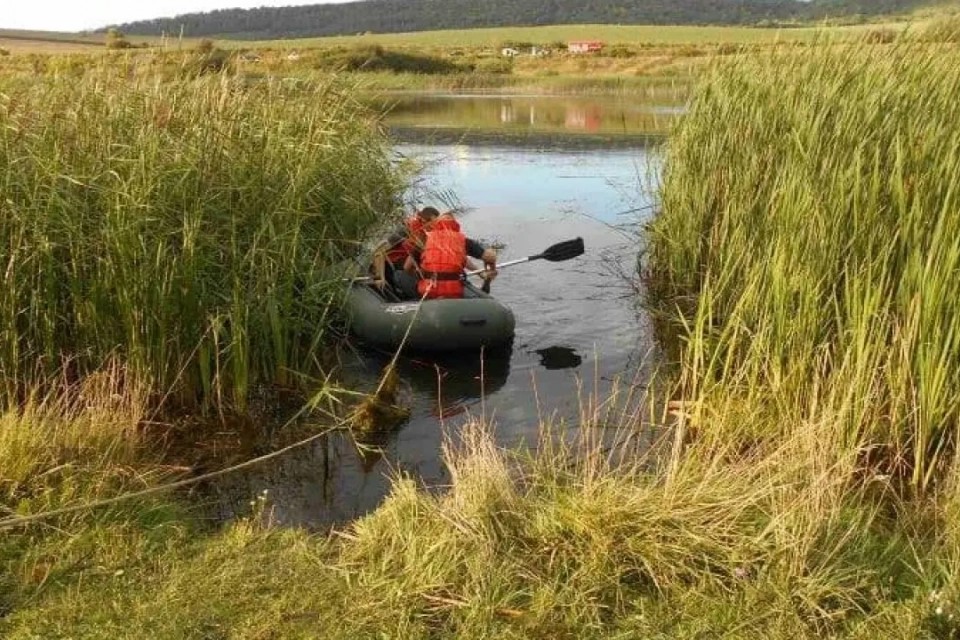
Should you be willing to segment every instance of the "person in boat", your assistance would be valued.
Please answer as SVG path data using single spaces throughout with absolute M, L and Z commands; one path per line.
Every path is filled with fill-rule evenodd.
M 475 240 L 466 237 L 460 230 L 460 226 L 451 213 L 439 214 L 436 209 L 429 207 L 431 216 L 424 226 L 424 240 L 421 246 L 413 247 L 406 259 L 404 266 L 405 273 L 417 282 L 417 297 L 436 298 L 462 298 L 464 290 L 463 269 L 472 267 L 469 258 L 481 260 L 485 267 L 482 277 L 489 282 L 496 278 L 496 251 L 485 247 Z
M 413 250 L 424 246 L 425 238 L 425 225 L 440 215 L 439 211 L 432 207 L 425 207 L 407 219 L 390 233 L 374 250 L 372 268 L 374 285 L 382 291 L 390 284 L 401 298 L 410 299 L 417 297 L 417 279 L 403 270 L 406 260 Z

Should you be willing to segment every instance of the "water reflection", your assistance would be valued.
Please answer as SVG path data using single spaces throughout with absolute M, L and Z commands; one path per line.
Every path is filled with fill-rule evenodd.
M 569 97 L 545 96 L 403 95 L 379 100 L 374 105 L 385 112 L 384 123 L 397 130 L 414 128 L 446 131 L 455 130 L 496 130 L 504 132 L 631 135 L 661 135 L 666 133 L 682 110 L 680 105 L 654 103 L 633 97 L 574 96 Z
M 405 354 L 397 360 L 396 367 L 405 400 L 412 403 L 426 400 L 429 404 L 421 412 L 438 419 L 445 419 L 462 414 L 486 396 L 498 392 L 509 379 L 512 350 L 508 348 L 489 351 L 421 355 Z M 347 366 L 347 376 L 358 378 L 357 384 L 363 380 L 369 381 L 389 364 L 392 354 L 373 349 L 365 349 L 357 354 L 355 364 Z

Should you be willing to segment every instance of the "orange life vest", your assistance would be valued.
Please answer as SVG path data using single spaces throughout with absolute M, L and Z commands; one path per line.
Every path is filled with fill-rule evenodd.
M 463 298 L 463 290 L 462 272 L 466 262 L 466 238 L 455 219 L 445 214 L 430 224 L 420 262 L 421 279 L 418 283 L 418 293 L 429 298 Z
M 424 239 L 424 224 L 418 216 L 413 216 L 405 221 L 406 235 L 402 242 L 390 248 L 387 253 L 386 258 L 389 263 L 401 269 L 407 257 L 414 251 L 423 247 Z

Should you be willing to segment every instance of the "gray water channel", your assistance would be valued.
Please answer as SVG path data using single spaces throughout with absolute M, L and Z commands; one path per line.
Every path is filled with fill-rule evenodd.
M 542 417 L 575 430 L 583 407 L 607 396 L 614 385 L 644 381 L 656 359 L 652 330 L 637 301 L 636 260 L 640 249 L 639 226 L 654 213 L 652 186 L 659 171 L 660 153 L 656 147 L 597 149 L 569 148 L 560 141 L 550 146 L 419 144 L 396 144 L 397 157 L 412 157 L 424 163 L 423 181 L 411 195 L 421 205 L 437 204 L 431 193 L 453 194 L 466 211 L 458 217 L 466 235 L 501 246 L 502 261 L 539 253 L 553 243 L 581 236 L 587 253 L 566 263 L 535 261 L 503 269 L 493 285 L 493 294 L 513 309 L 517 320 L 515 341 L 508 353 L 446 357 L 404 356 L 399 362 L 402 396 L 412 409 L 409 421 L 378 439 L 365 451 L 358 449 L 349 434 L 332 435 L 244 474 L 236 474 L 214 487 L 217 517 L 227 518 L 246 512 L 250 498 L 267 489 L 276 519 L 285 524 L 322 528 L 342 524 L 374 509 L 389 491 L 391 475 L 401 471 L 437 487 L 450 480 L 439 454 L 444 437 L 455 439 L 465 421 L 482 417 L 492 424 L 497 442 L 507 447 L 536 446 Z M 373 385 L 392 354 L 359 347 L 345 353 L 343 377 L 361 387 Z

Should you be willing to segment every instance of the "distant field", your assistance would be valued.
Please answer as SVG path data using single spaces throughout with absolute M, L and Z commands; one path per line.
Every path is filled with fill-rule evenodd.
M 42 53 L 67 53 L 89 51 L 104 47 L 103 36 L 88 36 L 72 33 L 12 30 L 0 29 L 0 48 L 13 53 L 25 52 Z
M 105 42 L 105 34 L 96 34 L 0 29 L 0 48 L 12 53 L 47 53 L 51 54 L 95 52 L 104 48 Z M 132 36 L 127 38 L 131 43 L 138 44 L 144 43 L 151 44 L 159 44 L 161 38 Z
M 83 45 L 94 45 L 103 44 L 105 37 L 101 34 L 92 34 L 46 31 L 26 30 L 4 29 L 0 29 L 0 38 L 21 41 L 35 41 L 65 43 Z
M 572 40 L 599 40 L 608 45 L 667 47 L 688 45 L 761 44 L 780 42 L 808 42 L 826 33 L 835 38 L 856 37 L 867 31 L 879 29 L 898 30 L 921 24 L 932 16 L 918 16 L 911 23 L 903 22 L 874 23 L 853 26 L 777 28 L 627 25 L 559 25 L 536 27 L 511 27 L 382 34 L 369 33 L 356 35 L 313 38 L 264 40 L 232 40 L 228 38 L 212 38 L 217 47 L 225 49 L 306 49 L 348 45 L 379 45 L 392 48 L 412 48 L 442 50 L 496 48 L 507 42 L 528 42 L 547 46 Z M 71 53 L 96 52 L 104 47 L 105 34 L 72 33 L 0 29 L 0 48 L 11 53 Z M 195 47 L 201 39 L 126 36 L 131 43 L 166 47 L 171 49 Z
M 246 74 L 261 75 L 309 76 L 351 61 L 330 61 L 344 49 L 380 46 L 391 52 L 419 56 L 425 60 L 392 60 L 389 64 L 401 65 L 378 70 L 365 69 L 357 77 L 372 89 L 475 90 L 525 91 L 568 94 L 583 93 L 649 94 L 648 78 L 668 79 L 672 93 L 676 84 L 685 87 L 718 57 L 740 51 L 766 48 L 777 43 L 811 42 L 824 33 L 834 42 L 856 38 L 869 31 L 903 29 L 907 23 L 874 24 L 851 27 L 770 29 L 741 27 L 570 25 L 463 30 L 260 41 L 213 39 L 215 48 L 228 50 L 253 49 L 259 55 L 234 61 L 236 69 Z M 0 46 L 12 54 L 42 53 L 51 54 L 89 53 L 95 58 L 108 51 L 102 35 L 0 31 Z M 162 47 L 165 51 L 195 51 L 200 39 L 129 37 L 129 42 Z M 506 61 L 499 54 L 499 48 L 507 42 L 536 44 L 556 51 L 558 55 L 540 56 L 523 55 Z M 565 52 L 565 43 L 572 40 L 601 40 L 607 45 L 602 55 L 575 55 Z M 3 74 L 36 73 L 37 62 L 14 54 L 3 68 Z M 438 60 L 462 70 L 456 73 L 424 73 L 419 65 Z M 176 75 L 177 62 L 153 61 Z M 149 49 L 129 49 L 132 56 Z
M 217 40 L 218 44 L 229 47 L 285 47 L 308 48 L 322 46 L 354 44 L 377 44 L 387 46 L 434 46 L 439 47 L 462 46 L 468 47 L 497 46 L 506 41 L 542 43 L 563 42 L 570 40 L 600 40 L 608 44 L 626 44 L 647 43 L 656 45 L 718 43 L 732 43 L 743 44 L 782 41 L 809 41 L 823 29 L 806 28 L 769 29 L 740 27 L 652 26 L 640 25 L 621 26 L 611 25 L 558 25 L 538 27 L 515 27 L 386 34 L 372 34 L 284 40 L 252 41 Z M 853 27 L 838 27 L 828 29 L 832 34 L 857 33 L 879 25 L 866 25 Z

